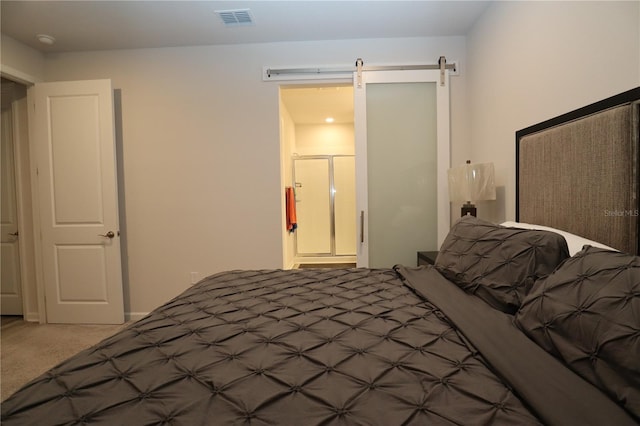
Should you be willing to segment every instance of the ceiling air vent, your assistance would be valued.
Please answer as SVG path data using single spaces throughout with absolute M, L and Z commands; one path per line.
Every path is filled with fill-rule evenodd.
M 226 26 L 230 26 L 253 25 L 253 19 L 249 9 L 236 9 L 234 10 L 218 10 L 214 12 L 219 15 L 223 22 Z

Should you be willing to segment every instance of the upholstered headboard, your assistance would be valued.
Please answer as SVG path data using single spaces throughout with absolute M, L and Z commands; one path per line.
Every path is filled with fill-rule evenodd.
M 516 221 L 548 226 L 564 230 L 632 254 L 640 255 L 640 123 L 640 87 L 634 89 L 516 132 Z

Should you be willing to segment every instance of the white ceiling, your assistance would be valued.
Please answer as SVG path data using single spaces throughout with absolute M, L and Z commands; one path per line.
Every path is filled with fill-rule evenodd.
M 334 123 L 353 123 L 354 119 L 354 99 L 353 86 L 336 85 L 336 86 L 303 87 L 299 88 L 285 88 L 281 89 L 281 98 L 287 110 L 296 124 L 324 124 L 326 118 L 330 117 L 334 119 Z
M 80 0 L 62 1 L 21 1 L 0 0 L 0 29 L 3 34 L 44 53 L 206 45 L 371 38 L 465 36 L 491 2 L 485 1 L 387 0 L 331 1 L 327 0 L 251 1 L 168 1 L 164 0 L 150 1 L 127 0 L 119 1 Z M 352 92 L 327 88 L 285 93 L 283 99 L 296 123 L 321 123 L 327 115 L 333 115 L 338 123 L 353 121 L 353 105 Z M 249 9 L 254 22 L 248 26 L 225 27 L 216 10 Z M 37 38 L 37 34 L 46 34 L 55 37 L 54 45 L 41 44 Z
M 24 1 L 1 0 L 1 32 L 44 53 L 73 51 L 248 43 L 369 38 L 455 36 L 465 35 L 491 2 L 485 1 L 399 1 L 330 1 L 326 0 L 270 1 L 137 1 L 133 0 L 115 1 Z M 255 24 L 248 26 L 225 27 L 215 11 L 249 8 Z M 52 46 L 42 45 L 36 38 L 37 34 L 49 34 L 57 40 Z

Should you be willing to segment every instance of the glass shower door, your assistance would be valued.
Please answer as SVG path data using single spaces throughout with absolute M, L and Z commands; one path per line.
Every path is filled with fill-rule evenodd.
M 356 215 L 355 190 L 355 158 L 352 156 L 333 156 L 334 206 L 335 244 L 334 251 L 336 256 L 352 256 L 356 254 L 356 223 L 355 219 Z
M 294 159 L 294 172 L 298 226 L 296 233 L 296 251 L 298 255 L 329 255 L 331 251 L 331 213 L 329 158 Z
M 296 232 L 296 256 L 352 256 L 356 254 L 355 203 L 355 161 L 353 156 L 341 155 L 329 156 L 323 157 L 301 157 L 294 159 L 294 175 L 296 190 L 296 204 L 298 224 Z
M 354 75 L 356 149 L 357 211 L 359 215 L 357 260 L 359 267 L 391 267 L 396 264 L 416 265 L 417 251 L 438 249 L 448 231 L 450 219 L 446 172 L 449 167 L 448 75 L 444 77 L 445 86 L 440 85 L 441 74 L 436 70 L 382 71 L 363 72 L 360 79 Z

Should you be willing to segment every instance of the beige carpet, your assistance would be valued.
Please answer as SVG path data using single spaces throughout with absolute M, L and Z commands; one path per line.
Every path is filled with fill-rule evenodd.
M 41 324 L 25 322 L 20 317 L 7 317 L 3 316 L 0 332 L 0 400 L 4 400 L 20 387 L 61 362 L 80 351 L 96 344 L 120 330 L 126 325 L 85 325 Z

